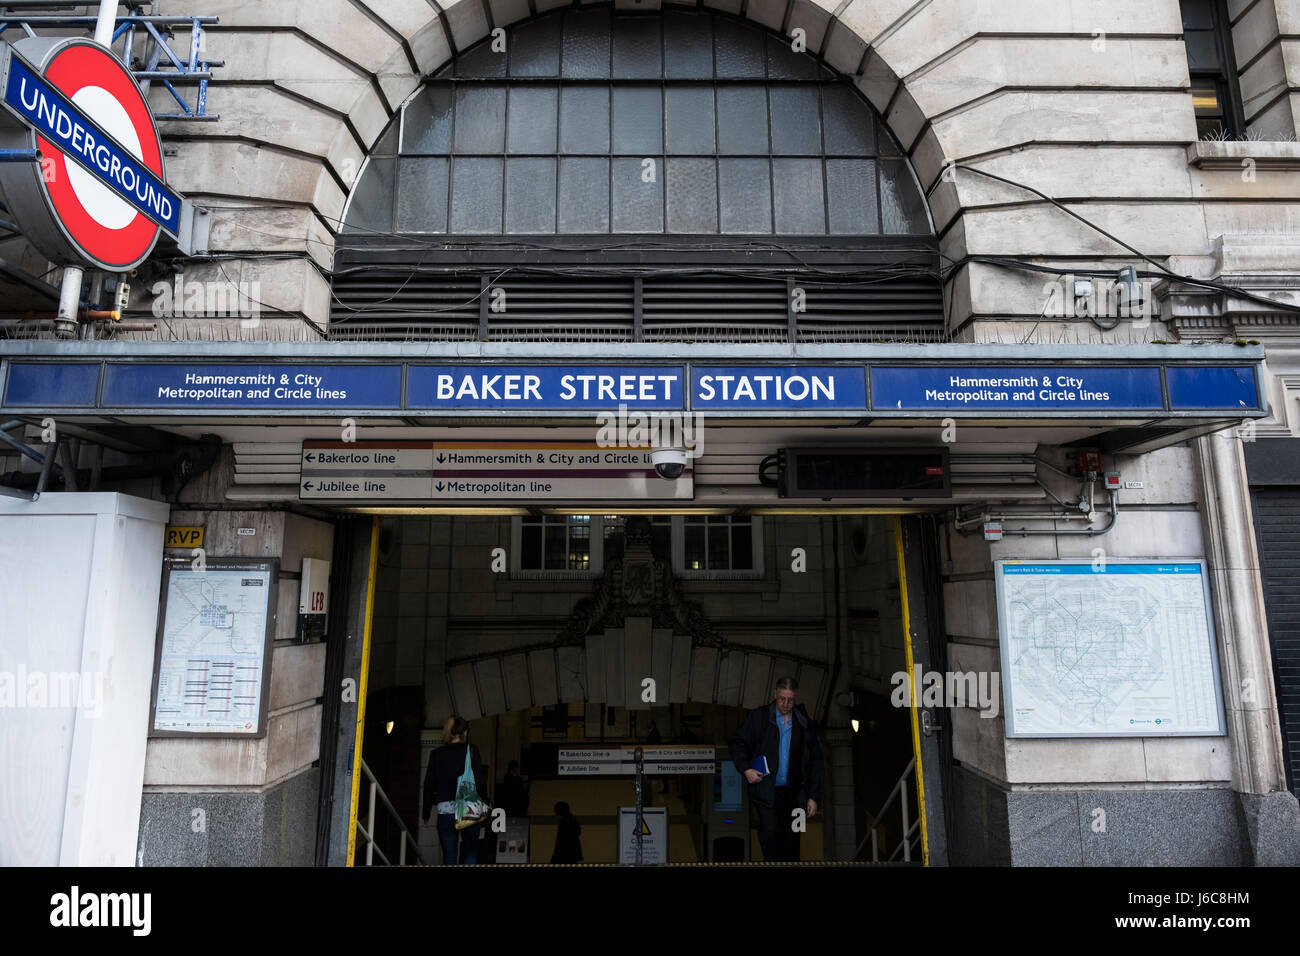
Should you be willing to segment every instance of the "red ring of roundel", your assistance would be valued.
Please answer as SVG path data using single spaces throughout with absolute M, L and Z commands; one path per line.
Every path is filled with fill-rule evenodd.
M 158 225 L 138 211 L 130 223 L 121 229 L 108 229 L 97 222 L 85 209 L 72 187 L 67 174 L 68 160 L 60 150 L 43 137 L 37 136 L 37 144 L 43 155 L 52 159 L 53 177 L 43 177 L 46 190 L 69 235 L 90 257 L 108 265 L 132 265 L 149 251 L 159 229 Z M 161 179 L 162 169 L 159 142 L 148 107 L 133 79 L 115 58 L 97 46 L 77 43 L 58 52 L 44 71 L 44 78 L 70 99 L 85 86 L 100 86 L 120 102 L 135 127 L 140 141 L 142 162 Z

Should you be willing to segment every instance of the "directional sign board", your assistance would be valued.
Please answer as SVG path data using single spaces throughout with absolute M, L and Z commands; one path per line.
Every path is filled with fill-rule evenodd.
M 180 234 L 183 198 L 165 185 L 161 144 L 150 110 L 130 71 L 111 51 L 93 42 L 78 38 L 31 38 L 0 47 L 0 101 L 8 112 L 0 129 L 0 147 L 38 150 L 41 162 L 0 164 L 5 198 L 28 239 L 51 259 L 64 265 L 84 262 L 109 271 L 128 271 L 144 260 L 152 250 L 162 230 L 175 237 Z
M 560 748 L 558 755 L 558 771 L 561 776 L 578 775 L 635 775 L 634 747 L 613 748 Z M 677 774 L 714 774 L 716 762 L 716 748 L 709 746 L 688 747 L 643 747 L 643 773 L 656 775 Z
M 351 442 L 305 441 L 302 447 L 300 497 L 305 500 L 415 500 L 435 502 L 484 501 L 620 500 L 689 499 L 693 498 L 693 470 L 689 468 L 677 480 L 664 480 L 655 472 L 649 448 L 604 448 L 592 443 L 554 442 Z

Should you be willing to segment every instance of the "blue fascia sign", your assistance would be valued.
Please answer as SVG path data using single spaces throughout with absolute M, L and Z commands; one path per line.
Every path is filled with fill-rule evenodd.
M 679 366 L 449 366 L 411 365 L 409 371 L 406 405 L 409 409 L 457 410 L 519 408 L 538 410 L 592 410 L 617 408 L 620 404 L 641 409 L 680 410 L 684 408 L 683 369 Z
M 902 410 L 938 410 L 967 409 L 990 410 L 1161 410 L 1165 407 L 1159 366 L 1121 367 L 934 367 L 874 367 L 871 373 L 874 408 Z
M 429 364 L 390 360 L 279 363 L 266 360 L 215 364 L 114 359 L 71 361 L 11 358 L 0 406 L 9 409 L 337 410 L 393 410 L 414 413 L 574 413 L 628 410 L 744 414 L 836 415 L 851 414 L 884 418 L 947 415 L 1052 416 L 1137 413 L 1143 418 L 1207 413 L 1220 418 L 1263 414 L 1256 366 L 1247 364 L 1210 366 L 1185 364 L 1106 366 L 1062 364 L 979 366 L 959 365 L 749 365 L 694 364 L 592 365 L 479 363 Z
M 71 100 L 36 73 L 18 56 L 10 54 L 4 91 L 4 104 L 65 154 L 73 158 L 118 195 L 175 237 L 179 233 L 182 198 L 75 105 Z
M 786 410 L 865 410 L 867 406 L 864 366 L 694 366 L 692 370 L 692 410 L 701 411 Z
M 188 407 L 237 408 L 354 408 L 397 409 L 401 407 L 401 367 L 397 365 L 291 365 L 269 364 L 247 365 L 121 364 L 109 362 L 105 371 L 101 404 L 107 407 L 184 408 Z M 31 366 L 17 366 L 20 386 Z M 15 383 L 11 372 L 11 391 Z

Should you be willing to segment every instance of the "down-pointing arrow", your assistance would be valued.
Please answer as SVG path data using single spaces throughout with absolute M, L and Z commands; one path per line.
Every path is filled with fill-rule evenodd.
M 437 459 L 438 463 L 443 463 L 445 460 L 445 455 L 440 452 Z
M 436 489 L 439 493 L 440 492 L 444 490 L 444 485 L 440 482 L 436 485 Z

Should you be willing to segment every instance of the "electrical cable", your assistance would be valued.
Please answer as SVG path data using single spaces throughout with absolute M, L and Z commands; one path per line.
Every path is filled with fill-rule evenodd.
M 293 316 L 301 320 L 323 338 L 328 338 L 327 332 L 304 315 L 276 307 L 240 292 L 239 295 L 258 306 L 277 314 Z M 227 283 L 238 290 L 239 286 L 229 277 L 220 261 L 214 263 L 220 273 Z
M 1144 261 L 1160 269 L 1159 277 L 1175 279 L 1185 284 L 1224 292 L 1283 311 L 1300 313 L 1300 306 L 1257 295 L 1239 287 L 1207 280 L 1198 279 L 1177 273 L 1155 259 L 1143 253 L 1085 217 L 1075 212 L 1054 198 L 1029 185 L 1018 182 L 966 163 L 955 163 L 954 166 L 1034 194 Z M 976 257 L 955 261 L 955 265 L 970 261 L 981 261 Z M 1151 273 L 1138 273 L 1150 278 L 1157 277 Z M 1021 262 L 1023 260 L 1005 260 L 998 263 Z M 1110 273 L 1100 272 L 1093 275 L 1106 275 Z M 1032 267 L 1030 263 L 1022 263 L 1027 267 Z M 1070 274 L 1067 272 L 1060 272 L 1056 274 Z

